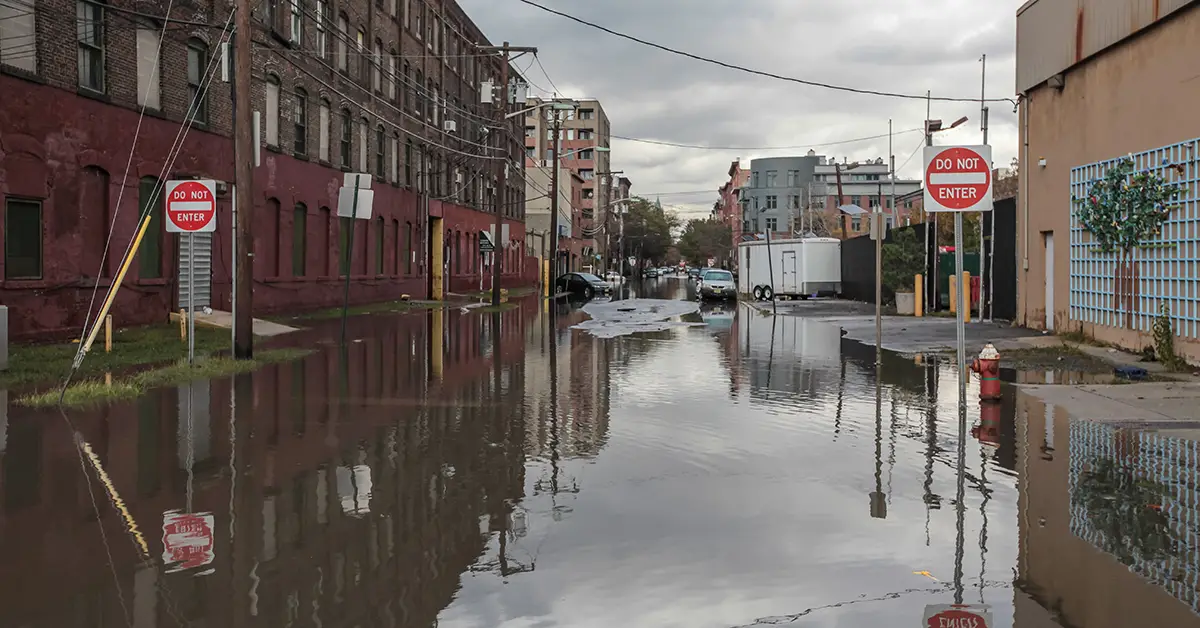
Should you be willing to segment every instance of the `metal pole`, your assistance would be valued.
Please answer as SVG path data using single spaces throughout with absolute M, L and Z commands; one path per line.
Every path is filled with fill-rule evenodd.
M 925 267 L 925 284 L 924 307 L 927 314 L 933 311 L 931 296 L 936 295 L 937 287 L 936 277 L 931 277 L 931 272 L 934 268 L 933 259 L 936 255 L 936 237 L 932 228 L 936 215 L 931 216 L 925 207 L 925 256 L 926 260 Z M 925 134 L 926 146 L 933 146 L 933 140 L 929 125 L 931 113 L 931 92 L 927 89 L 927 113 L 925 121 Z
M 257 138 L 252 136 L 251 65 L 251 9 L 249 0 L 235 0 L 234 78 L 233 82 L 234 122 L 235 197 L 240 210 L 237 214 L 236 228 L 237 254 L 242 258 L 236 266 L 237 319 L 234 331 L 234 356 L 239 359 L 251 359 L 253 355 L 253 296 L 252 292 L 253 272 L 253 211 L 254 207 L 252 178 Z
M 966 288 L 960 284 L 955 296 L 956 303 L 957 359 L 958 373 L 959 379 L 958 384 L 959 394 L 958 398 L 960 417 L 964 415 L 966 406 L 966 383 L 967 377 L 965 347 L 964 295 Z M 963 216 L 961 212 L 955 212 L 955 273 L 957 281 L 961 281 L 963 264 Z
M 188 361 L 189 365 L 194 364 L 194 349 L 195 345 L 194 334 L 195 324 L 194 307 L 194 233 L 190 232 L 187 234 L 188 250 L 188 319 L 187 323 L 188 327 Z
M 506 196 L 509 143 L 508 135 L 504 126 L 508 123 L 505 119 L 508 102 L 509 60 L 510 43 L 504 42 L 502 48 L 502 59 L 497 116 L 500 128 L 496 134 L 499 151 L 500 164 L 495 202 L 494 243 L 495 250 L 493 254 L 491 303 L 494 308 L 500 306 L 500 284 L 504 245 L 502 241 L 502 212 Z
M 231 267 L 232 271 L 231 278 L 231 340 L 236 355 L 238 321 L 237 308 L 237 294 L 236 279 L 238 275 L 237 236 L 237 196 L 236 185 L 231 196 L 231 241 Z
M 554 243 L 553 252 L 555 257 L 552 265 L 555 269 L 554 275 L 558 276 L 558 252 L 559 216 L 558 212 L 559 190 L 559 164 L 560 154 L 559 137 L 561 125 L 558 111 L 554 109 L 551 113 L 552 119 L 552 144 L 553 148 L 552 155 L 551 189 L 552 193 L 551 204 L 552 223 L 554 230 Z
M 349 232 L 347 237 L 346 258 L 346 265 L 343 308 L 341 322 L 340 342 L 343 346 L 345 342 L 348 312 L 348 304 L 351 276 L 353 268 L 353 244 L 357 221 L 357 204 L 359 192 L 359 184 L 357 175 L 354 180 L 355 185 L 353 195 L 353 206 L 351 212 L 351 221 L 349 225 Z
M 989 269 L 988 260 L 989 242 L 984 239 L 985 232 L 984 227 L 985 216 L 984 212 L 980 212 L 979 236 L 980 240 L 980 266 L 979 270 L 980 280 L 979 316 L 980 320 L 991 320 L 990 309 L 984 309 L 990 306 L 990 301 L 986 286 L 991 284 L 990 278 L 985 279 Z M 988 116 L 989 110 L 986 104 L 986 53 L 981 56 L 982 67 L 981 74 L 981 124 L 983 145 L 988 145 Z M 993 169 L 992 164 L 988 164 L 989 170 Z M 992 230 L 994 236 L 994 220 Z
M 882 188 L 882 183 L 878 183 L 878 190 L 879 201 L 872 217 L 875 227 L 875 317 L 876 339 L 876 365 L 881 365 L 882 319 L 882 246 L 884 237 L 882 205 L 883 201 Z

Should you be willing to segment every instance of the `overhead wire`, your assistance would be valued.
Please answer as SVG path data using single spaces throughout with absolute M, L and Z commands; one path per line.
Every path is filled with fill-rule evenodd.
M 543 5 L 531 0 L 518 0 L 519 2 L 617 37 L 680 56 L 734 70 L 778 80 L 831 90 L 869 95 L 915 100 L 932 100 L 942 102 L 950 102 L 977 103 L 981 102 L 981 98 L 933 97 L 926 95 L 910 94 L 844 86 L 793 77 L 755 69 L 740 65 L 711 58 L 677 49 L 621 32 Z M 987 98 L 983 102 L 1016 102 L 1008 98 Z
M 610 134 L 610 138 L 643 143 L 683 148 L 706 150 L 795 150 L 809 148 L 818 148 L 860 142 L 890 137 L 887 133 L 879 134 L 842 140 L 799 145 L 781 146 L 713 146 L 689 144 L 632 137 Z M 901 135 L 921 131 L 921 128 L 913 128 L 894 132 L 892 135 Z

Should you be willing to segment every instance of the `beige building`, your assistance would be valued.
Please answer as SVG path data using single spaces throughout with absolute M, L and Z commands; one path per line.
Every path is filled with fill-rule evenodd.
M 559 139 L 562 158 L 559 163 L 578 174 L 583 180 L 579 225 L 584 239 L 581 251 L 582 257 L 594 260 L 594 255 L 603 255 L 604 231 L 611 193 L 602 173 L 611 172 L 609 151 L 596 148 L 608 149 L 611 145 L 609 120 L 600 102 L 594 99 L 576 99 L 578 106 L 575 111 L 566 113 Z M 549 163 L 553 160 L 552 132 L 548 107 L 536 107 L 544 101 L 532 98 L 527 101 L 527 107 L 535 107 L 526 118 L 525 139 L 528 159 Z
M 1035 328 L 1082 332 L 1099 340 L 1138 350 L 1152 343 L 1150 329 L 1162 304 L 1170 308 L 1179 352 L 1200 359 L 1200 280 L 1196 274 L 1200 250 L 1200 214 L 1194 199 L 1200 143 L 1200 117 L 1196 114 L 1200 96 L 1200 5 L 1190 0 L 1029 0 L 1017 13 L 1017 90 L 1020 94 L 1021 156 L 1018 219 L 1018 323 Z M 1100 253 L 1074 217 L 1072 194 L 1083 197 L 1114 160 L 1132 154 L 1138 169 L 1157 172 L 1170 180 L 1188 182 L 1192 190 L 1183 194 L 1160 238 L 1134 253 L 1132 268 L 1118 269 L 1117 255 Z M 1131 290 L 1118 290 L 1117 273 L 1135 272 Z M 1183 164 L 1185 174 L 1177 174 L 1174 165 Z
M 525 173 L 526 189 L 525 213 L 526 217 L 526 250 L 536 257 L 546 259 L 551 249 L 557 244 L 560 250 L 568 251 L 572 249 L 574 222 L 572 218 L 581 195 L 582 181 L 579 176 L 564 166 L 560 166 L 557 205 L 558 221 L 552 221 L 552 169 L 528 162 Z M 556 272 L 563 269 L 556 266 Z

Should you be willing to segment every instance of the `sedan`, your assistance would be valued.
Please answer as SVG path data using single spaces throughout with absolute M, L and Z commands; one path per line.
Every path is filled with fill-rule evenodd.
M 573 272 L 562 275 L 555 281 L 556 292 L 568 292 L 574 297 L 578 297 L 589 300 L 599 294 L 609 294 L 612 290 L 612 286 L 598 276 L 589 273 Z
M 698 294 L 700 299 L 723 299 L 736 298 L 736 287 L 732 273 L 725 270 L 706 270 L 700 276 L 698 284 Z

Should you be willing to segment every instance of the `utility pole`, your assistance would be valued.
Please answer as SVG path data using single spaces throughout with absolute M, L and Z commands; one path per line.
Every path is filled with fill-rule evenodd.
M 494 246 L 492 274 L 492 307 L 498 307 L 500 303 L 500 287 L 501 267 L 504 251 L 504 243 L 500 241 L 502 237 L 502 227 L 503 209 L 505 205 L 507 184 L 507 171 L 510 165 L 509 150 L 512 144 L 506 117 L 509 101 L 509 78 L 510 56 L 512 52 L 537 54 L 537 47 L 512 47 L 506 40 L 501 47 L 487 46 L 480 49 L 486 52 L 498 51 L 502 53 L 501 75 L 496 112 L 498 124 L 496 141 L 499 149 L 499 167 L 497 191 L 495 195 Z
M 927 313 L 935 311 L 934 302 L 938 292 L 938 284 L 936 275 L 937 253 L 937 246 L 936 213 L 931 215 L 928 211 L 924 211 L 925 225 L 925 241 L 926 257 L 924 286 L 926 292 L 923 305 Z M 933 146 L 933 139 L 931 127 L 931 91 L 927 90 L 927 113 L 924 126 L 926 145 L 928 147 Z
M 251 12 L 249 0 L 234 0 L 234 27 L 235 31 L 233 92 L 234 96 L 234 136 L 235 182 L 234 201 L 237 207 L 235 234 L 236 250 L 239 257 L 235 273 L 233 291 L 237 305 L 234 336 L 234 355 L 236 359 L 253 359 L 253 292 L 253 245 L 252 230 L 254 209 L 252 176 L 257 138 L 252 136 L 251 69 Z
M 835 171 L 835 175 L 838 197 L 837 201 L 838 205 L 838 211 L 840 215 L 842 238 L 844 240 L 848 239 L 846 215 L 840 208 L 844 201 L 842 179 L 840 165 L 834 160 Z
M 554 257 L 552 264 L 554 271 L 552 275 L 556 278 L 559 273 L 558 266 L 558 250 L 559 228 L 558 223 L 559 179 L 559 160 L 560 154 L 559 137 L 561 129 L 561 124 L 558 111 L 552 108 L 551 113 L 553 118 L 551 122 L 552 126 L 552 132 L 551 143 L 552 147 L 551 200 L 551 222 L 554 232 L 552 240 L 552 250 Z
M 980 278 L 979 317 L 981 321 L 990 320 L 990 316 L 985 313 L 985 309 L 990 303 L 985 287 L 991 283 L 987 280 L 988 260 L 988 244 L 984 237 L 985 212 L 979 213 L 980 263 L 979 274 Z M 981 56 L 982 67 L 981 74 L 981 118 L 982 142 L 985 147 L 988 143 L 988 118 L 989 110 L 986 104 L 986 53 Z M 989 171 L 993 170 L 992 164 L 988 164 Z M 993 222 L 993 237 L 994 235 L 994 220 Z

